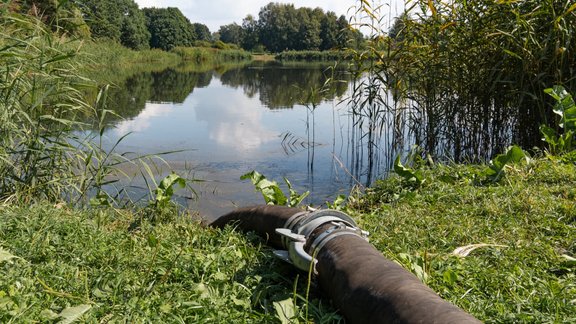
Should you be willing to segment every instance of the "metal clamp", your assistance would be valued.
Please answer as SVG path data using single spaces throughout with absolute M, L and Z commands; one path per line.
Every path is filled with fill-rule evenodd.
M 316 273 L 315 268 L 316 261 L 303 249 L 306 242 L 306 237 L 300 234 L 294 233 L 290 230 L 285 228 L 278 228 L 274 231 L 282 236 L 283 240 L 290 240 L 286 247 L 288 250 L 278 250 L 274 251 L 275 255 L 285 261 L 292 264 L 301 270 L 308 271 L 312 268 L 315 274 Z
M 276 256 L 304 271 L 312 270 L 316 274 L 315 266 L 317 261 L 303 249 L 309 235 L 320 226 L 329 223 L 335 225 L 321 234 L 315 239 L 311 246 L 311 250 L 314 255 L 329 241 L 335 237 L 350 234 L 358 236 L 366 239 L 368 232 L 363 231 L 358 228 L 354 220 L 346 214 L 335 210 L 318 210 L 311 212 L 303 212 L 297 213 L 288 219 L 283 228 L 278 228 L 275 230 L 281 237 L 283 247 L 287 249 L 286 251 L 282 250 L 274 251 Z

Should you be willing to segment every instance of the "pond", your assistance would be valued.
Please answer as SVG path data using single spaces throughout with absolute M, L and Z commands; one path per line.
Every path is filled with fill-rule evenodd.
M 171 151 L 178 152 L 162 156 L 171 169 L 180 174 L 199 180 L 191 185 L 195 193 L 182 193 L 179 199 L 186 202 L 189 208 L 200 213 L 201 217 L 210 220 L 236 207 L 264 203 L 249 181 L 240 181 L 242 174 L 255 170 L 283 184 L 283 177 L 287 178 L 298 192 L 309 191 L 310 195 L 304 202 L 318 207 L 342 194 L 348 195 L 354 187 L 362 188 L 370 185 L 377 177 L 385 177 L 396 155 L 408 152 L 413 144 L 427 144 L 425 127 L 403 124 L 411 108 L 409 102 L 390 104 L 397 108 L 386 113 L 385 122 L 378 124 L 378 131 L 369 132 L 374 126 L 361 121 L 362 117 L 351 113 L 347 103 L 353 87 L 358 86 L 344 69 L 308 64 L 282 64 L 275 62 L 251 62 L 243 65 L 199 71 L 188 67 L 174 68 L 158 72 L 147 72 L 133 75 L 110 92 L 109 103 L 121 118 L 111 118 L 105 136 L 111 144 L 129 133 L 116 148 L 116 152 L 132 152 L 142 155 Z M 448 132 L 444 137 L 436 135 L 437 151 L 447 151 L 447 146 L 463 149 L 460 141 L 454 142 L 453 134 Z M 502 136 L 500 145 L 489 142 L 490 147 L 500 147 L 510 141 L 509 130 L 505 127 L 498 131 Z M 134 180 L 132 188 L 146 187 L 142 181 Z M 339 82 L 325 83 L 329 77 Z M 478 144 L 472 140 L 470 147 L 477 148 Z M 195 196 L 195 199 L 184 199 L 185 196 Z

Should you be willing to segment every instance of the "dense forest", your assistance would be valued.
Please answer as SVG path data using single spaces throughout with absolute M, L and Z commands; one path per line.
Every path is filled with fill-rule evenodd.
M 233 23 L 220 27 L 219 32 L 211 33 L 206 25 L 188 20 L 178 8 L 141 8 L 132 0 L 77 0 L 61 1 L 39 0 L 14 0 L 0 6 L 0 10 L 33 15 L 39 17 L 55 32 L 81 37 L 91 37 L 95 39 L 106 39 L 116 41 L 129 48 L 138 50 L 152 48 L 167 50 L 180 46 L 191 46 L 218 41 L 233 44 L 244 49 L 277 52 L 285 50 L 327 50 L 359 45 L 363 38 L 360 32 L 352 28 L 344 16 L 337 17 L 334 12 L 325 12 L 319 8 L 296 8 L 290 4 L 270 3 L 261 9 L 257 19 L 251 15 L 246 16 L 241 25 Z

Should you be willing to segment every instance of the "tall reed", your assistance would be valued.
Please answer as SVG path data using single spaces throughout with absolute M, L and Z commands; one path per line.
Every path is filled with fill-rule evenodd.
M 390 10 L 374 1 L 357 1 L 356 23 L 370 32 L 368 49 L 355 52 L 355 63 L 357 73 L 369 76 L 355 88 L 353 99 L 355 113 L 360 116 L 365 115 L 388 120 L 408 111 L 405 122 L 412 122 L 415 141 L 431 152 L 441 154 L 447 151 L 455 158 L 486 158 L 501 150 L 512 141 L 531 147 L 540 143 L 539 125 L 552 116 L 552 101 L 543 91 L 552 85 L 561 84 L 568 89 L 576 88 L 576 4 L 565 0 L 492 1 L 488 0 L 470 1 L 460 0 L 444 1 L 406 0 L 406 13 L 399 17 L 390 35 L 388 33 Z M 392 107 L 403 99 L 407 101 L 399 109 Z M 390 111 L 394 111 L 393 117 L 385 117 Z M 396 99 L 390 104 L 389 95 Z
M 104 185 L 111 183 L 110 175 L 119 170 L 114 167 L 129 160 L 121 156 L 104 150 L 101 140 L 104 128 L 102 123 L 109 112 L 104 107 L 105 93 L 101 91 L 99 95 L 93 96 L 95 84 L 80 73 L 82 60 L 77 60 L 80 42 L 55 35 L 37 18 L 7 13 L 0 22 L 0 175 L 0 201 L 6 203 L 20 203 L 27 204 L 37 201 L 87 201 L 89 193 L 99 195 L 99 199 L 109 201 L 102 189 Z M 83 120 L 96 120 L 101 131 L 95 134 L 90 131 L 92 127 Z
M 90 113 L 91 108 L 86 102 L 80 89 L 86 86 L 87 80 L 75 73 L 76 69 L 71 60 L 77 53 L 68 46 L 67 40 L 53 36 L 39 20 L 17 15 L 5 15 L 0 23 L 2 46 L 0 50 L 0 175 L 0 200 L 28 202 L 35 199 L 59 200 L 68 188 L 74 175 L 69 155 L 76 149 L 69 141 L 69 131 L 82 126 L 76 117 Z

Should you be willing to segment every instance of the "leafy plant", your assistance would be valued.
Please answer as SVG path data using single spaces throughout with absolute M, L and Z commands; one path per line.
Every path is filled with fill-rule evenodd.
M 157 209 L 162 209 L 167 207 L 171 200 L 174 194 L 174 187 L 183 188 L 186 186 L 186 180 L 175 173 L 173 172 L 164 178 L 160 183 L 155 191 L 156 196 L 154 200 L 149 203 Z
M 544 137 L 543 139 L 549 146 L 550 153 L 555 154 L 566 153 L 572 151 L 576 148 L 576 143 L 574 139 L 574 135 L 576 132 L 576 104 L 571 94 L 568 93 L 563 86 L 559 85 L 543 90 L 557 101 L 553 108 L 554 113 L 560 116 L 561 119 L 559 125 L 564 131 L 561 135 L 548 125 L 540 125 L 540 131 Z
M 284 180 L 288 187 L 289 194 L 285 195 L 276 181 L 270 181 L 263 175 L 254 170 L 241 176 L 240 180 L 245 180 L 250 179 L 257 191 L 261 193 L 267 205 L 285 205 L 291 207 L 298 206 L 310 193 L 307 191 L 299 195 L 292 187 L 292 185 L 288 179 L 284 177 Z
M 421 186 L 425 181 L 425 179 L 421 170 L 415 170 L 405 166 L 401 162 L 400 156 L 396 157 L 394 164 L 394 169 L 395 173 L 402 177 L 405 181 L 417 188 Z
M 522 159 L 526 159 L 527 157 L 526 153 L 518 146 L 515 145 L 508 148 L 504 154 L 499 154 L 490 162 L 488 167 L 483 172 L 484 177 L 485 175 L 487 181 L 494 182 L 498 182 L 505 174 L 505 168 L 508 164 L 520 162 Z

